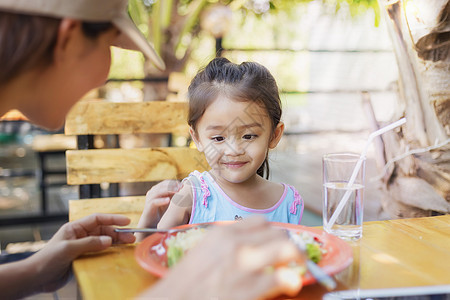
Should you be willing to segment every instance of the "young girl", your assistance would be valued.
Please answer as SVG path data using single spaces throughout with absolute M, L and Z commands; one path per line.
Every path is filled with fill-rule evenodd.
M 168 228 L 182 224 L 230 220 L 239 220 L 251 214 L 262 214 L 270 221 L 299 224 L 302 216 L 304 206 L 303 201 L 296 189 L 290 185 L 271 182 L 267 180 L 269 174 L 268 151 L 277 145 L 283 133 L 284 125 L 280 120 L 282 111 L 277 85 L 274 78 L 266 68 L 257 63 L 247 62 L 237 65 L 224 58 L 216 58 L 209 63 L 204 70 L 198 73 L 191 83 L 189 89 L 189 111 L 188 122 L 190 126 L 190 133 L 199 151 L 204 153 L 211 170 L 203 173 L 195 171 L 183 180 L 183 186 L 179 192 L 174 195 L 167 210 L 158 224 L 158 228 Z

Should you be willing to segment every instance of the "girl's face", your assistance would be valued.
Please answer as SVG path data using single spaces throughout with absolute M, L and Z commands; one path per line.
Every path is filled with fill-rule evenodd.
M 211 103 L 197 123 L 197 127 L 195 133 L 191 128 L 191 134 L 199 150 L 204 153 L 207 161 L 212 169 L 211 172 L 219 181 L 223 180 L 233 183 L 239 183 L 247 181 L 255 176 L 258 169 L 264 161 L 269 148 L 274 148 L 281 137 L 284 127 L 283 123 L 280 122 L 274 132 L 272 132 L 272 124 L 265 108 L 254 102 L 250 101 L 234 101 L 226 97 L 219 95 L 217 99 Z

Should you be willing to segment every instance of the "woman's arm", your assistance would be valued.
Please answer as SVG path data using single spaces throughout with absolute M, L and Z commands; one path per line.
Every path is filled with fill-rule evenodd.
M 164 214 L 157 226 L 159 228 L 164 229 L 188 223 L 190 216 L 192 208 L 193 200 L 192 188 L 190 182 L 186 179 L 182 188 L 179 192 L 174 195 L 171 201 L 167 210 Z
M 37 267 L 31 258 L 30 258 L 19 261 L 0 265 L 0 287 L 2 299 L 13 299 L 22 298 L 31 294 L 39 292 L 38 275 Z
M 118 233 L 114 232 L 114 225 L 123 226 L 128 225 L 130 221 L 127 217 L 119 215 L 95 214 L 63 225 L 52 238 L 45 247 L 30 257 L 21 261 L 0 265 L 0 293 L 2 299 L 15 299 L 36 293 L 53 291 L 59 288 L 65 284 L 70 274 L 72 261 L 79 256 L 87 252 L 100 251 L 106 249 L 113 243 L 131 243 L 135 241 L 135 237 L 131 234 L 127 233 Z

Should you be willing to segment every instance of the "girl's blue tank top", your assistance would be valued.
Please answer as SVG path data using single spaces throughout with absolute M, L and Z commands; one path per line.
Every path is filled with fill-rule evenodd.
M 289 185 L 282 183 L 284 187 L 284 191 L 281 197 L 276 204 L 269 208 L 265 209 L 254 209 L 245 207 L 237 203 L 228 197 L 208 172 L 203 172 L 193 171 L 185 180 L 189 180 L 192 186 L 193 198 L 193 204 L 189 224 L 219 221 L 224 221 L 239 220 L 253 214 L 259 214 L 264 216 L 269 221 L 296 224 L 300 224 L 304 208 L 304 204 L 303 200 L 296 189 Z

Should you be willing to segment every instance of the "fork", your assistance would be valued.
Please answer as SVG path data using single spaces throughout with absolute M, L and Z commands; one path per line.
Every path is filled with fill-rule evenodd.
M 304 255 L 306 258 L 306 267 L 317 281 L 321 284 L 328 290 L 330 291 L 335 289 L 337 285 L 333 278 L 323 271 L 319 266 L 309 259 L 307 254 L 306 247 L 306 243 L 301 239 L 299 235 L 292 231 L 288 230 L 287 231 L 289 238 L 297 247 Z
M 164 229 L 152 228 L 115 228 L 114 231 L 120 233 L 170 233 L 181 232 L 196 228 L 205 228 L 211 226 L 210 224 L 200 224 L 202 225 L 198 225 L 190 227 L 181 228 L 177 229 L 177 228 Z

